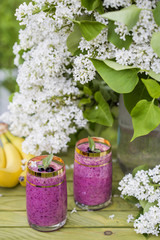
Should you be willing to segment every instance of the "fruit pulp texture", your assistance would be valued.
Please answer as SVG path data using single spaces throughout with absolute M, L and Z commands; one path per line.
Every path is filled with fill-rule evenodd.
M 74 163 L 74 195 L 75 201 L 81 204 L 83 204 L 91 206 L 102 204 L 109 200 L 111 198 L 112 190 L 112 162 L 111 160 L 112 154 L 111 152 L 105 156 L 101 157 L 95 157 L 83 156 L 79 154 L 75 151 L 75 159 L 81 164 L 78 164 L 75 160 Z M 105 151 L 110 148 L 106 145 L 99 143 L 95 143 L 96 147 L 97 148 L 101 150 L 101 152 Z M 78 148 L 86 153 L 89 146 L 89 144 L 88 143 L 84 143 L 80 145 L 79 144 Z M 103 166 L 98 166 L 103 164 L 107 164 Z M 79 165 L 83 164 L 88 166 Z M 92 166 L 95 165 L 95 167 Z
M 26 188 L 26 203 L 28 220 L 30 224 L 34 224 L 40 226 L 52 226 L 57 224 L 61 222 L 66 219 L 67 211 L 67 193 L 66 178 L 65 171 L 59 175 L 47 178 L 45 178 L 34 176 L 28 173 L 27 174 L 27 180 L 31 183 L 30 185 L 27 181 Z M 62 167 L 56 163 L 53 162 L 49 165 L 54 168 L 55 171 L 60 169 Z M 34 171 L 38 172 L 38 168 L 33 167 L 35 168 L 29 167 Z M 32 186 L 31 184 L 37 185 L 42 187 L 40 187 Z M 41 165 L 42 162 L 41 161 L 37 163 Z M 47 186 L 52 186 L 54 187 L 45 187 Z

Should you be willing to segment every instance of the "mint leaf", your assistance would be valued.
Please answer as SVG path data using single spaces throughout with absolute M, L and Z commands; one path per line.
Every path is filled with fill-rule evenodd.
M 38 165 L 38 168 L 43 168 L 45 166 L 41 165 Z
M 100 149 L 94 149 L 95 154 L 96 153 L 100 153 L 101 152 Z
M 91 150 L 92 151 L 96 150 L 95 149 L 95 144 L 93 139 L 89 136 L 88 135 L 89 147 Z
M 50 164 L 53 158 L 53 154 L 51 154 L 42 160 L 44 169 L 46 169 Z

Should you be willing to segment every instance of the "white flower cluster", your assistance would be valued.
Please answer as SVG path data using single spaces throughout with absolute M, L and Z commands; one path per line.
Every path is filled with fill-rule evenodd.
M 120 185 L 118 189 L 121 191 L 122 196 L 125 196 L 134 197 L 138 200 L 140 205 L 143 207 L 141 204 L 143 202 L 150 204 L 149 209 L 149 210 L 140 215 L 140 217 L 134 221 L 135 232 L 143 234 L 145 233 L 148 234 L 152 234 L 157 236 L 160 232 L 160 165 L 157 165 L 156 167 L 147 171 L 142 170 L 137 172 L 134 177 L 130 174 L 126 175 L 120 182 L 119 185 Z
M 79 96 L 79 90 L 76 86 L 76 83 L 71 76 L 70 62 L 71 55 L 66 46 L 66 40 L 72 29 L 72 22 L 67 18 L 74 18 L 75 14 L 79 13 L 80 9 L 80 1 L 68 0 L 61 1 L 41 0 L 36 0 L 35 4 L 30 3 L 27 7 L 26 2 L 20 6 L 16 13 L 17 19 L 22 21 L 25 28 L 19 32 L 19 45 L 16 43 L 14 47 L 14 53 L 16 54 L 15 63 L 18 67 L 18 72 L 17 81 L 20 91 L 14 95 L 13 102 L 9 104 L 10 116 L 10 130 L 16 135 L 21 136 L 25 136 L 26 138 L 23 144 L 23 148 L 24 152 L 38 155 L 45 151 L 49 153 L 56 153 L 62 150 L 66 150 L 68 141 L 70 140 L 69 135 L 76 132 L 76 128 L 83 128 L 86 124 L 86 120 L 84 120 L 82 111 L 78 108 L 77 99 Z M 24 51 L 22 55 L 23 63 L 19 65 L 20 56 L 20 52 Z M 41 9 L 51 8 L 50 14 Z

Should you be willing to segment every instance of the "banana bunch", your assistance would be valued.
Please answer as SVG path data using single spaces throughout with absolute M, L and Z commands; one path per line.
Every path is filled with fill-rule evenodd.
M 21 185 L 24 186 L 26 185 L 26 167 L 28 160 L 34 157 L 33 155 L 29 154 L 25 154 L 22 150 L 22 144 L 24 140 L 23 138 L 17 137 L 13 135 L 7 129 L 2 133 L 1 133 L 0 137 L 3 147 L 0 147 L 0 187 L 13 187 L 17 185 L 20 182 Z

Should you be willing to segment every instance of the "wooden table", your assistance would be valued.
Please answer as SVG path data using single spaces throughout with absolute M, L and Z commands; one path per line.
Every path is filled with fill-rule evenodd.
M 34 239 L 39 240 L 45 239 L 66 240 L 126 240 L 145 240 L 144 235 L 136 234 L 133 228 L 133 223 L 127 223 L 127 218 L 129 214 L 137 215 L 137 208 L 127 203 L 119 197 L 120 193 L 117 189 L 119 180 L 124 176 L 120 168 L 118 163 L 114 161 L 113 164 L 113 193 L 112 204 L 106 208 L 102 210 L 96 211 L 83 211 L 77 207 L 74 202 L 73 195 L 73 170 L 71 169 L 67 170 L 68 212 L 68 218 L 67 222 L 64 227 L 57 231 L 47 233 L 39 232 L 30 228 L 27 221 L 26 212 L 25 193 L 25 189 L 19 185 L 13 189 L 0 188 L 0 194 L 2 195 L 0 198 L 0 240 L 30 240 Z M 65 161 L 67 165 L 73 164 L 73 159 L 74 150 L 70 149 L 67 154 L 60 155 Z M 159 237 L 151 237 L 150 240 L 155 240 L 159 239 Z M 112 219 L 110 219 L 109 216 L 114 214 L 116 216 Z M 78 211 L 75 213 L 71 213 L 74 208 Z

